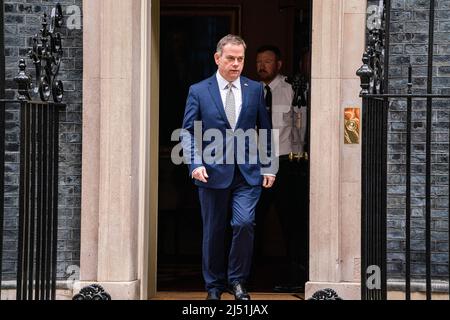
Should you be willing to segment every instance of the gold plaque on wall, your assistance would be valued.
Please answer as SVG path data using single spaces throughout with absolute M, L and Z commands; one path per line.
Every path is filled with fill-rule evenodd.
M 361 129 L 360 120 L 361 120 L 360 113 L 360 108 L 345 108 L 345 135 L 344 133 L 345 140 L 345 144 L 360 144 L 360 127 Z

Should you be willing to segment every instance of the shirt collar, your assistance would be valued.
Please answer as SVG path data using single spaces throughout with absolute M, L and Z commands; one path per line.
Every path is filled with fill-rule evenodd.
M 278 75 L 269 85 L 270 89 L 273 90 L 280 84 L 284 77 L 282 75 Z M 266 87 L 265 83 L 264 86 Z
M 229 83 L 226 79 L 224 79 L 220 73 L 221 72 L 217 72 L 216 76 L 220 90 L 224 90 L 228 88 L 227 87 Z M 241 83 L 240 76 L 238 79 L 233 82 L 232 83 L 234 87 L 234 88 L 239 89 L 241 88 Z

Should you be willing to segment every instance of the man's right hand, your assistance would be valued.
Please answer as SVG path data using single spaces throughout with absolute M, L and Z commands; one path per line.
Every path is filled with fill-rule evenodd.
M 209 179 L 209 177 L 208 175 L 205 167 L 200 167 L 195 170 L 194 170 L 192 174 L 192 178 L 199 181 L 204 183 L 208 183 L 207 179 Z

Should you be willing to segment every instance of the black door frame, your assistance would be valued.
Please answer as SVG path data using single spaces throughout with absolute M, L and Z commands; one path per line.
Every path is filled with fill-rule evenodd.
M 308 0 L 310 4 L 309 5 L 309 10 L 305 13 L 309 14 L 309 35 L 307 40 L 307 44 L 310 51 L 312 48 L 312 39 L 313 17 L 313 0 Z M 311 99 L 311 90 L 308 90 L 308 116 L 307 143 L 310 147 L 311 132 L 310 134 L 311 129 L 310 125 L 311 121 L 310 103 Z M 177 14 L 182 15 L 181 11 L 175 9 L 181 5 L 165 4 L 167 5 L 162 5 L 160 16 L 164 15 L 163 11 L 166 9 L 166 11 L 172 11 Z M 206 5 L 199 5 L 198 7 L 204 10 L 209 7 L 218 8 L 222 8 L 224 7 L 229 9 L 231 8 L 235 10 L 239 7 L 241 9 L 238 5 L 228 5 L 230 6 L 214 5 L 210 6 Z M 307 246 L 308 250 L 307 259 L 308 269 L 306 277 L 307 277 L 306 281 L 309 281 L 309 252 L 310 236 L 308 232 L 308 242 Z M 308 165 L 308 183 L 307 202 L 310 203 L 310 192 L 309 188 L 310 184 L 310 170 Z M 308 205 L 307 224 L 310 225 L 310 209 Z M 309 72 L 307 80 L 310 85 L 311 83 L 311 69 Z M 159 279 L 160 269 L 158 265 L 156 273 L 158 279 Z M 240 22 L 235 33 L 240 34 Z M 309 67 L 312 63 L 312 57 L 309 53 Z M 240 21 L 242 12 L 239 12 L 239 19 Z M 157 257 L 160 253 L 159 248 L 158 247 Z M 295 75 L 296 70 L 290 70 L 291 72 L 293 71 Z M 158 187 L 158 193 L 162 191 Z M 308 146 L 308 154 L 310 153 Z M 158 213 L 159 215 L 159 208 Z

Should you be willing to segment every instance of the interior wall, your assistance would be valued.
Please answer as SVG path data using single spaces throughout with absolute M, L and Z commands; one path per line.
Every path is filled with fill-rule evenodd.
M 293 72 L 293 28 L 293 17 L 295 13 L 295 2 L 297 6 L 307 6 L 307 0 L 299 1 L 292 1 L 274 0 L 270 1 L 252 0 L 220 0 L 212 2 L 207 0 L 161 0 L 161 6 L 168 5 L 205 5 L 212 6 L 237 5 L 241 6 L 241 35 L 246 42 L 248 47 L 247 54 L 247 59 L 243 75 L 253 79 L 257 79 L 256 68 L 256 53 L 259 46 L 266 44 L 273 44 L 278 46 L 282 52 L 285 63 L 282 73 L 290 76 Z M 213 59 L 213 51 L 210 58 Z

